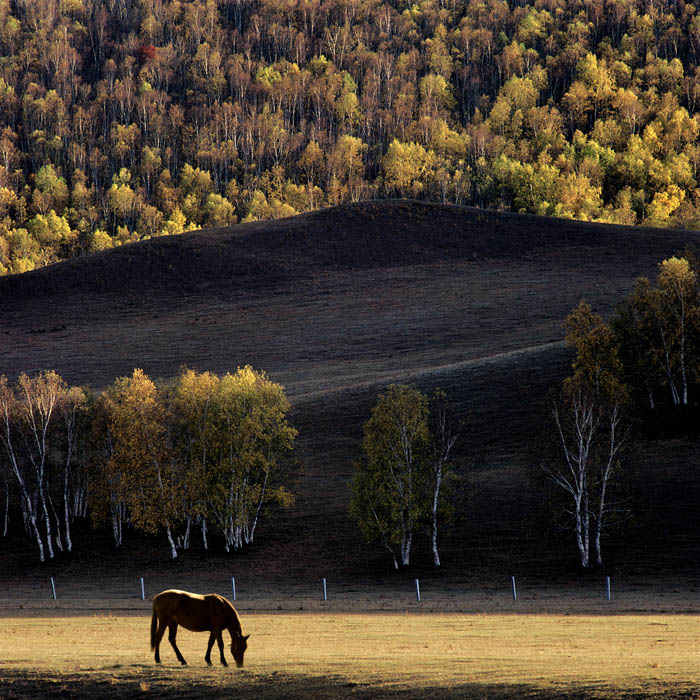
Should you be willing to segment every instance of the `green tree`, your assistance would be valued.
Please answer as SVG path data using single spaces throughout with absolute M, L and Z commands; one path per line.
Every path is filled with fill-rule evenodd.
M 274 486 L 279 460 L 292 449 L 297 432 L 288 422 L 289 403 L 281 385 L 270 381 L 264 374 L 247 366 L 221 378 L 216 392 L 211 395 L 204 428 L 208 436 L 206 483 L 208 510 L 223 533 L 226 551 L 235 550 L 253 542 L 256 527 L 265 504 L 275 502 L 283 506 L 293 502 L 293 496 L 282 486 Z M 200 398 L 198 414 L 201 420 L 203 410 Z
M 624 417 L 624 408 L 627 402 L 627 392 L 620 379 L 621 369 L 615 335 L 608 325 L 582 301 L 567 319 L 567 343 L 576 353 L 573 363 L 573 374 L 563 382 L 559 399 L 554 402 L 552 413 L 556 447 L 553 456 L 542 465 L 552 483 L 568 497 L 566 513 L 574 516 L 562 518 L 572 524 L 581 566 L 602 565 L 602 533 L 609 523 L 611 512 L 610 490 L 622 479 L 621 452 L 628 438 Z
M 426 524 L 430 533 L 435 567 L 440 565 L 438 546 L 438 520 L 447 500 L 444 484 L 452 474 L 450 459 L 456 438 L 447 425 L 446 396 L 438 390 L 433 398 L 433 412 L 428 397 L 414 387 L 403 385 L 391 385 L 384 394 L 380 395 L 369 420 L 365 423 L 362 447 L 365 458 L 355 466 L 351 512 L 368 540 L 379 540 L 391 555 L 395 568 L 409 565 L 414 535 L 418 527 Z
M 619 325 L 622 344 L 629 343 L 638 349 L 636 363 L 642 362 L 646 367 L 642 375 L 661 376 L 674 406 L 687 406 L 689 402 L 689 391 L 691 380 L 696 375 L 698 360 L 697 336 L 700 325 L 700 294 L 697 277 L 686 258 L 671 257 L 660 264 L 656 287 L 652 286 L 647 278 L 640 278 L 625 303 L 625 323 Z

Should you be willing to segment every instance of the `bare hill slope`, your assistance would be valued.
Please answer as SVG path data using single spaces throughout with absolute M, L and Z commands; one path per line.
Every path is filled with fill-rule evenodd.
M 438 384 L 449 392 L 456 412 L 465 423 L 461 462 L 476 495 L 452 539 L 445 543 L 445 562 L 451 575 L 469 578 L 487 573 L 502 577 L 516 565 L 536 576 L 543 565 L 542 543 L 527 525 L 540 504 L 529 480 L 532 438 L 542 426 L 546 394 L 565 374 L 569 359 L 562 345 L 562 320 L 582 296 L 605 314 L 629 291 L 637 275 L 654 276 L 658 262 L 697 241 L 697 233 L 598 225 L 405 201 L 352 204 L 284 220 L 243 225 L 149 241 L 56 265 L 32 273 L 0 279 L 0 372 L 9 375 L 53 367 L 69 382 L 101 387 L 140 366 L 153 376 L 172 377 L 182 365 L 221 373 L 249 363 L 286 385 L 300 432 L 297 467 L 292 471 L 297 504 L 279 518 L 264 523 L 254 550 L 238 558 L 236 567 L 283 577 L 315 577 L 320 561 L 325 571 L 345 578 L 382 570 L 387 562 L 379 549 L 367 554 L 347 513 L 352 462 L 357 457 L 362 425 L 378 392 L 392 381 L 414 381 L 427 390 Z M 690 515 L 700 487 L 684 466 L 695 458 L 693 445 L 678 445 L 678 467 L 670 468 L 649 508 L 644 533 L 634 533 L 614 551 L 614 562 L 640 572 L 649 557 L 662 557 L 669 575 L 683 569 L 683 562 L 699 559 Z M 553 547 L 544 558 L 547 570 L 564 571 L 572 561 L 567 548 Z M 655 457 L 640 461 L 640 484 L 652 483 L 665 450 L 656 450 Z M 163 545 L 154 556 L 165 563 L 168 553 Z

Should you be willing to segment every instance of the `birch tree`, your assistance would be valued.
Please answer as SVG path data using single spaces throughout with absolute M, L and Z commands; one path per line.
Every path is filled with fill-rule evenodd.
M 140 369 L 135 369 L 132 376 L 118 379 L 108 397 L 109 427 L 114 442 L 112 459 L 120 474 L 124 496 L 134 525 L 147 532 L 155 533 L 165 530 L 172 558 L 178 558 L 174 535 L 174 528 L 184 515 L 183 511 L 184 471 L 172 444 L 172 436 L 169 429 L 167 408 L 153 381 Z
M 451 457 L 457 438 L 450 428 L 447 413 L 447 396 L 438 389 L 431 399 L 414 387 L 403 385 L 392 385 L 378 399 L 370 418 L 365 424 L 362 446 L 364 457 L 355 467 L 351 511 L 367 539 L 379 542 L 390 554 L 395 569 L 409 565 L 415 533 L 425 529 L 430 535 L 434 566 L 441 566 L 438 544 L 439 526 L 450 500 L 445 488 L 446 481 L 453 476 Z
M 552 417 L 556 435 L 557 456 L 543 466 L 551 481 L 567 495 L 570 515 L 581 565 L 585 568 L 603 563 L 601 538 L 613 505 L 610 500 L 610 487 L 621 472 L 620 453 L 627 440 L 628 432 L 623 423 L 623 408 L 626 401 L 626 392 L 619 378 L 622 369 L 618 357 L 614 334 L 598 315 L 586 303 L 581 303 L 567 319 L 567 342 L 576 349 L 573 375 L 564 381 L 560 398 L 553 404 Z
M 82 418 L 87 399 L 84 392 L 77 387 L 69 388 L 57 372 L 47 371 L 32 377 L 22 373 L 15 385 L 11 387 L 6 377 L 0 377 L 0 426 L 4 456 L 8 471 L 18 487 L 23 518 L 28 531 L 38 545 L 40 560 L 54 557 L 55 549 L 72 551 L 71 525 L 74 519 L 85 514 L 86 481 L 78 456 L 81 449 L 84 422 Z
M 9 384 L 7 379 L 3 374 L 0 378 L 0 405 L 2 424 L 2 442 L 10 472 L 16 480 L 19 489 L 24 520 L 30 534 L 36 542 L 39 552 L 39 560 L 44 563 L 46 556 L 46 545 L 39 527 L 40 523 L 40 516 L 38 512 L 38 501 L 36 497 L 38 486 L 33 478 L 33 472 L 27 469 L 20 447 L 20 440 L 17 416 L 19 412 L 18 400 L 13 389 Z
M 84 390 L 78 387 L 70 387 L 63 392 L 58 403 L 58 411 L 61 439 L 63 446 L 61 463 L 63 472 L 56 475 L 61 488 L 62 514 L 66 551 L 71 552 L 73 547 L 71 531 L 71 525 L 76 517 L 85 517 L 87 510 L 87 481 L 84 456 L 84 445 L 87 429 L 88 415 L 88 398 Z
M 116 400 L 116 390 L 113 385 L 100 395 L 96 401 L 92 419 L 89 444 L 89 468 L 88 472 L 90 517 L 95 526 L 109 519 L 115 547 L 120 547 L 123 543 L 124 526 L 127 521 L 127 509 L 125 487 L 120 465 L 114 458 L 114 439 L 111 426 L 111 413 Z
M 293 497 L 282 486 L 272 487 L 279 459 L 292 448 L 297 432 L 288 422 L 287 417 L 290 406 L 281 385 L 268 380 L 264 373 L 247 366 L 222 377 L 209 414 L 212 422 L 207 473 L 207 497 L 209 506 L 224 537 L 226 551 L 235 550 L 253 542 L 256 528 L 265 502 L 274 502 L 289 506 Z
M 199 373 L 190 369 L 184 369 L 176 380 L 172 400 L 178 436 L 178 444 L 185 462 L 188 474 L 186 482 L 185 505 L 187 525 L 182 547 L 188 548 L 191 522 L 194 518 L 199 522 L 204 549 L 208 549 L 207 529 L 210 512 L 207 485 L 208 476 L 212 468 L 211 461 L 216 454 L 216 439 L 211 410 L 216 401 L 220 386 L 220 378 L 209 372 Z
M 429 463 L 430 475 L 430 483 L 432 492 L 431 513 L 431 544 L 433 555 L 434 566 L 438 568 L 441 564 L 438 548 L 438 535 L 440 510 L 442 503 L 441 496 L 444 492 L 444 484 L 446 477 L 450 476 L 450 458 L 454 447 L 457 441 L 457 435 L 453 433 L 449 425 L 447 411 L 447 396 L 443 391 L 437 390 L 432 397 L 431 406 L 431 420 L 432 426 L 431 445 L 432 445 Z
M 638 280 L 632 293 L 625 303 L 617 325 L 621 333 L 621 343 L 635 350 L 630 365 L 641 365 L 639 375 L 635 380 L 648 385 L 649 376 L 659 375 L 668 392 L 673 406 L 687 407 L 689 400 L 689 389 L 691 382 L 697 375 L 696 367 L 699 354 L 696 339 L 700 324 L 700 292 L 695 272 L 685 258 L 671 257 L 660 264 L 656 288 L 645 277 Z M 653 396 L 650 392 L 650 403 L 654 407 Z M 632 355 L 631 349 L 625 355 Z

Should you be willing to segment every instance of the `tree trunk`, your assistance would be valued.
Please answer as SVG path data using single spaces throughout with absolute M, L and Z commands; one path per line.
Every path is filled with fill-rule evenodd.
M 439 494 L 442 478 L 442 469 L 438 468 L 436 475 L 435 488 L 434 487 L 432 510 L 432 549 L 434 560 L 434 565 L 436 568 L 441 566 L 437 544 L 438 536 L 438 512 Z
M 183 549 L 188 551 L 189 547 L 190 533 L 192 519 L 190 515 L 187 516 L 185 533 L 183 539 Z
M 408 566 L 410 563 L 410 554 L 411 550 L 413 533 L 410 531 L 402 536 L 401 549 L 401 560 L 402 566 Z
M 258 519 L 264 500 L 266 492 L 266 489 L 269 477 L 269 471 L 265 471 L 265 477 L 261 491 L 261 494 L 252 523 L 251 528 L 250 526 L 249 540 L 252 544 Z
M 207 522 L 206 518 L 202 517 L 201 522 L 201 531 L 203 543 L 204 550 L 208 552 L 207 531 Z
M 70 510 L 69 506 L 70 498 L 70 469 L 69 464 L 66 464 L 64 476 L 63 493 L 63 501 L 64 531 L 66 542 L 66 548 L 68 552 L 72 552 L 72 542 L 70 530 Z
M 170 525 L 169 522 L 166 526 L 166 530 L 167 536 L 171 551 L 171 556 L 173 560 L 177 559 L 177 551 L 175 543 L 173 539 Z
M 39 481 L 39 497 L 45 521 L 45 526 L 47 541 L 46 546 L 48 555 L 50 559 L 54 559 L 54 553 L 52 543 L 52 530 L 50 521 L 50 517 L 46 501 L 46 496 L 44 492 L 43 484 Z

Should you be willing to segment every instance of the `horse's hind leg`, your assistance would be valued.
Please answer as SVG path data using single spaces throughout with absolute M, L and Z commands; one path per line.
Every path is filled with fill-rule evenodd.
M 159 619 L 155 639 L 155 662 L 160 664 L 161 662 L 159 651 L 159 646 L 165 631 L 166 627 L 165 623 Z
M 171 623 L 169 626 L 169 641 L 175 652 L 178 659 L 182 665 L 186 665 L 186 661 L 179 650 L 176 644 L 177 623 Z
M 210 666 L 212 665 L 211 658 L 211 650 L 213 646 L 216 636 L 215 632 L 211 630 L 210 636 L 208 642 L 205 658 L 206 663 Z

